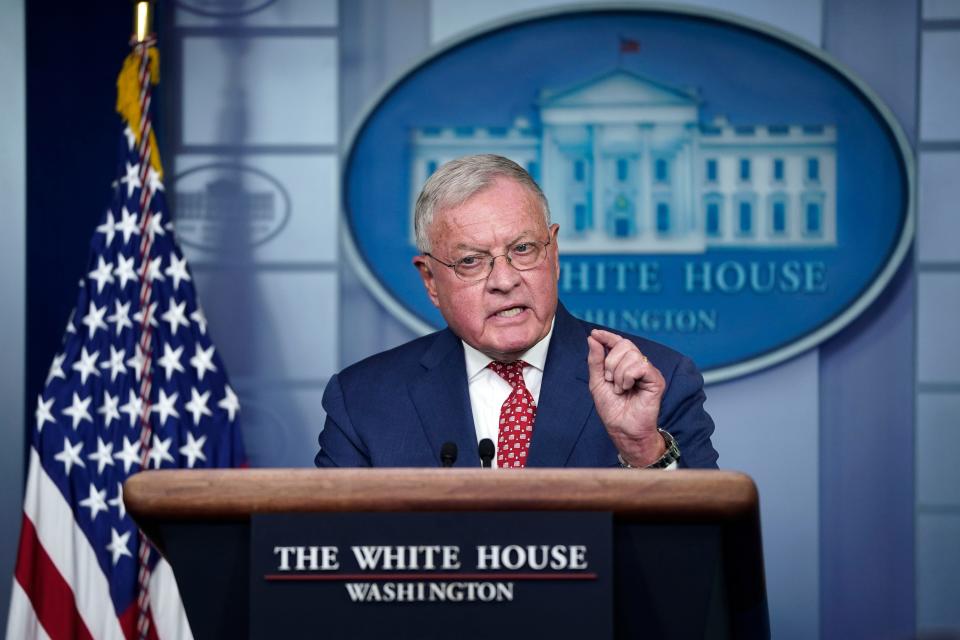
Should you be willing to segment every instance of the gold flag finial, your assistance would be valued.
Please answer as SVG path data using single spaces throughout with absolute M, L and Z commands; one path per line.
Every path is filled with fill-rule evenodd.
M 153 1 L 139 0 L 135 2 L 133 38 L 136 44 L 144 43 L 152 34 L 153 8 Z

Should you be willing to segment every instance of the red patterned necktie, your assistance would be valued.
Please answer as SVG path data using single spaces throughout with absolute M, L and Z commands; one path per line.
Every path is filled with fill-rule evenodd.
M 500 415 L 497 454 L 498 468 L 524 468 L 526 463 L 537 409 L 533 396 L 525 385 L 522 373 L 523 367 L 528 366 L 523 360 L 506 363 L 494 361 L 489 364 L 489 368 L 511 385 L 512 391 L 502 405 Z

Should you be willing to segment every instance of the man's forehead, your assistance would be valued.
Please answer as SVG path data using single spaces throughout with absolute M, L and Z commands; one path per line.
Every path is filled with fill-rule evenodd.
M 494 219 L 481 214 L 473 215 L 462 214 L 445 216 L 435 221 L 433 232 L 435 239 L 452 248 L 483 248 L 489 245 L 508 244 L 524 239 L 536 238 L 544 234 L 544 223 L 541 217 L 530 216 L 518 211 L 515 215 L 499 215 Z
M 504 181 L 481 190 L 457 205 L 438 208 L 429 232 L 454 246 L 464 244 L 472 245 L 479 241 L 491 241 L 493 235 L 499 241 L 522 238 L 529 235 L 536 236 L 543 234 L 546 227 L 539 200 L 528 188 L 512 181 Z

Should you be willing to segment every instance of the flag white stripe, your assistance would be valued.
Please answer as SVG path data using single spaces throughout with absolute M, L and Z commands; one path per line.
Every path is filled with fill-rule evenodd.
M 161 558 L 152 572 L 149 586 L 153 618 L 158 636 L 164 640 L 193 640 L 193 636 L 184 611 L 175 577 L 169 564 Z
M 23 510 L 35 527 L 38 540 L 62 577 L 74 593 L 77 611 L 93 637 L 102 640 L 113 639 L 124 640 L 124 636 L 110 596 L 107 578 L 99 566 L 96 555 L 84 533 L 75 522 L 71 508 L 55 484 L 43 470 L 37 450 L 31 445 L 28 476 Z M 121 561 L 131 560 L 125 557 Z
M 41 640 L 49 640 L 49 637 L 39 622 L 31 603 L 18 581 L 14 578 L 12 587 L 6 634 L 7 640 L 22 640 L 26 639 Z

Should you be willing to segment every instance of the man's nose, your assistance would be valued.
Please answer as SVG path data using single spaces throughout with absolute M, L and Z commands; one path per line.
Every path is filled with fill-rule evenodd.
M 507 291 L 517 286 L 520 281 L 520 273 L 511 264 L 506 254 L 492 258 L 493 262 L 490 273 L 486 281 L 486 288 L 490 291 Z

